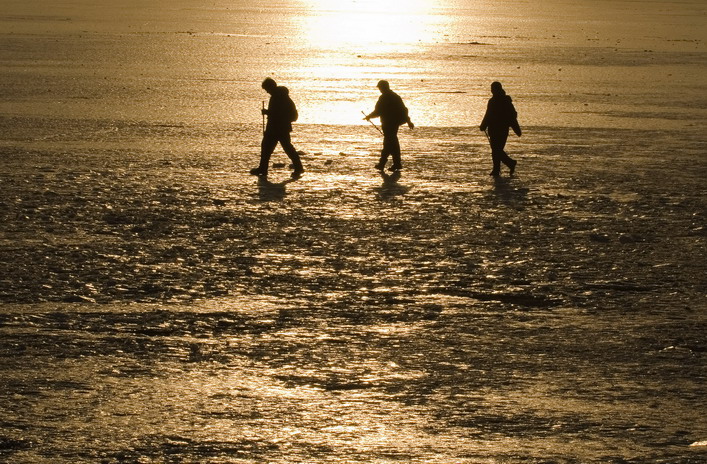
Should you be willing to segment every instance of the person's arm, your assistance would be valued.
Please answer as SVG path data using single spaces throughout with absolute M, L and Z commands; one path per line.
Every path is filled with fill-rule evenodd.
M 487 104 L 487 108 L 485 114 L 479 127 L 480 131 L 485 131 L 488 127 L 488 122 L 490 110 L 491 103 L 490 102 Z
M 402 105 L 404 118 L 404 123 L 406 123 L 410 129 L 414 129 L 415 126 L 411 120 L 408 109 L 403 102 L 401 98 L 400 101 L 400 105 Z
M 378 108 L 378 105 L 376 105 L 376 107 L 373 112 L 372 112 L 365 117 L 364 119 L 366 120 L 370 120 L 371 118 L 375 118 L 380 116 L 380 112 Z
M 514 119 L 511 125 L 511 127 L 516 135 L 520 137 L 522 135 L 522 131 L 517 120 L 518 119 Z
M 372 118 L 380 117 L 381 113 L 382 102 L 381 104 L 381 102 L 382 98 L 381 96 L 376 103 L 374 110 L 363 119 L 368 120 Z
M 267 107 L 263 107 L 262 111 L 261 111 L 263 115 L 269 115 L 270 113 L 270 108 L 272 107 L 273 103 L 273 99 L 271 96 L 268 101 L 268 103 Z
M 517 119 L 517 112 L 513 104 L 509 102 L 510 104 L 510 108 L 511 122 L 510 126 L 513 130 L 514 132 L 517 136 L 521 136 L 522 132 Z

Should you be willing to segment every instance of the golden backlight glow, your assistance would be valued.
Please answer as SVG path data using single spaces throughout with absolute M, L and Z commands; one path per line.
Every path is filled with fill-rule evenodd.
M 303 41 L 303 46 L 308 52 L 299 63 L 294 73 L 305 81 L 311 100 L 300 100 L 301 104 L 309 109 L 301 113 L 301 123 L 362 124 L 361 110 L 371 111 L 379 93 L 374 85 L 380 79 L 390 79 L 398 91 L 398 84 L 418 71 L 409 67 L 401 58 L 405 55 L 415 54 L 436 40 L 447 18 L 441 13 L 438 0 L 302 0 L 300 6 L 306 10 L 301 19 L 298 37 Z M 351 90 L 367 82 L 366 92 Z
M 355 47 L 363 53 L 384 52 L 391 50 L 404 51 L 418 43 L 427 40 L 431 33 L 430 20 L 435 0 L 304 0 L 306 6 L 310 11 L 305 28 L 304 34 L 310 45 L 323 48 Z

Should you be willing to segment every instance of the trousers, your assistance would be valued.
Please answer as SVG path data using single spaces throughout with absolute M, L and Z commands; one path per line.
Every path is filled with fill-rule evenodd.
M 399 125 L 382 125 L 382 131 L 384 136 L 383 143 L 383 148 L 381 152 L 380 163 L 381 167 L 385 165 L 389 156 L 392 156 L 393 164 L 394 167 L 398 168 L 402 166 L 401 161 L 401 151 L 398 136 Z
M 513 161 L 505 151 L 505 147 L 509 134 L 509 127 L 501 128 L 495 128 L 489 127 L 489 134 L 492 156 L 493 167 L 492 172 L 498 174 L 502 163 L 510 167 L 514 164 Z
M 261 155 L 259 169 L 267 173 L 271 156 L 279 142 L 285 152 L 292 162 L 293 166 L 295 170 L 302 170 L 302 165 L 300 157 L 292 143 L 290 133 L 287 131 L 270 131 L 266 130 L 261 143 Z

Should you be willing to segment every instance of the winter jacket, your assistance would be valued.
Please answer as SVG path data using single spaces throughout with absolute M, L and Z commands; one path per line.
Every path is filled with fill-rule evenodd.
M 266 132 L 292 132 L 292 122 L 296 121 L 298 117 L 296 106 L 289 96 L 288 89 L 279 85 L 270 97 L 268 105 L 267 114 L 268 118 L 266 128 Z
M 386 91 L 381 94 L 375 106 L 374 111 L 368 116 L 373 117 L 380 117 L 382 126 L 399 126 L 408 122 L 409 121 L 408 110 L 399 95 L 392 91 Z
M 496 130 L 507 130 L 510 126 L 516 134 L 520 136 L 521 130 L 517 120 L 517 113 L 512 102 L 511 96 L 506 95 L 501 96 L 495 96 L 489 99 L 486 112 L 480 126 L 481 131 L 488 128 L 493 131 Z

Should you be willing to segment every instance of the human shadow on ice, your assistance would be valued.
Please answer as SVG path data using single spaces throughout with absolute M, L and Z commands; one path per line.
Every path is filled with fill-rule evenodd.
M 404 195 L 410 188 L 399 184 L 398 182 L 401 177 L 400 171 L 396 171 L 390 174 L 381 171 L 381 176 L 383 180 L 383 184 L 379 187 L 375 189 L 378 198 L 382 200 L 387 201 L 394 199 L 397 196 Z
M 522 131 L 517 119 L 517 113 L 513 105 L 511 97 L 507 95 L 500 82 L 495 81 L 491 85 L 492 97 L 488 102 L 486 112 L 480 125 L 480 130 L 485 132 L 490 144 L 492 151 L 493 168 L 490 174 L 495 177 L 499 176 L 502 162 L 508 167 L 512 176 L 514 172 L 517 164 L 517 161 L 509 157 L 505 151 L 505 147 L 508 137 L 510 128 L 512 128 L 515 134 L 520 137 L 522 133 Z
M 282 201 L 286 195 L 286 185 L 291 182 L 293 182 L 297 179 L 289 179 L 276 183 L 271 182 L 265 177 L 258 177 L 258 192 L 259 200 L 264 202 L 271 201 Z
M 529 190 L 527 187 L 516 187 L 512 178 L 493 177 L 493 187 L 492 191 L 499 200 L 509 205 L 516 205 L 526 200 Z

